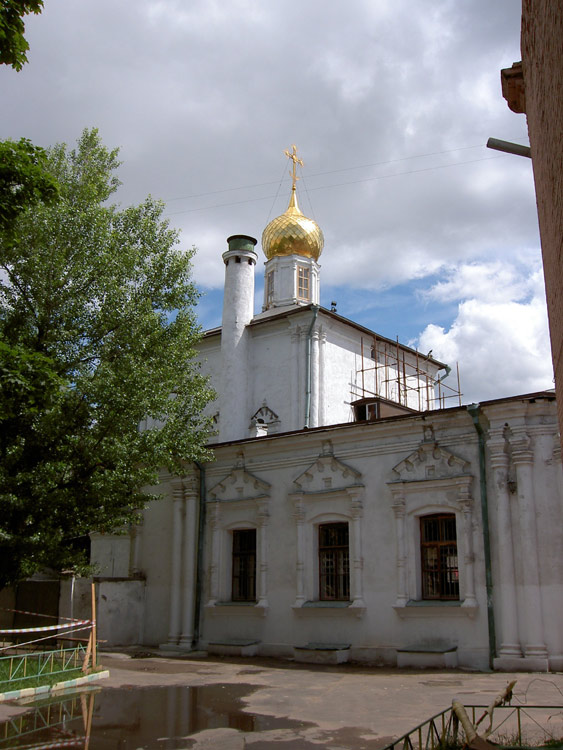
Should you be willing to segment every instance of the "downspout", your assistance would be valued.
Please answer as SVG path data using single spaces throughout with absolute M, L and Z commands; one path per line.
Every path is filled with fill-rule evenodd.
M 437 381 L 438 387 L 438 400 L 439 408 L 442 408 L 442 396 L 441 385 L 446 378 L 451 374 L 452 368 L 446 364 L 443 369 L 445 369 L 445 373 L 443 377 L 439 377 Z M 445 400 L 444 402 L 444 408 L 445 406 Z
M 493 670 L 493 660 L 496 655 L 496 642 L 493 600 L 493 588 L 491 562 L 490 539 L 488 508 L 488 500 L 486 479 L 485 446 L 484 432 L 479 421 L 480 408 L 478 402 L 466 406 L 468 412 L 471 417 L 478 437 L 481 506 L 486 584 L 488 628 L 489 652 L 489 668 Z
M 197 539 L 196 578 L 194 606 L 194 624 L 193 631 L 192 650 L 197 649 L 200 637 L 201 606 L 203 590 L 204 539 L 206 516 L 206 491 L 205 468 L 199 461 L 193 461 L 199 471 L 199 509 Z
M 452 369 L 450 366 L 446 365 L 445 365 L 443 369 L 446 371 L 444 376 L 439 379 L 441 383 L 442 382 L 451 374 Z
M 319 311 L 319 305 L 312 305 L 313 316 L 311 322 L 307 335 L 306 344 L 306 381 L 305 404 L 305 413 L 304 428 L 308 430 L 310 421 L 311 399 L 311 366 L 312 338 L 313 330 Z

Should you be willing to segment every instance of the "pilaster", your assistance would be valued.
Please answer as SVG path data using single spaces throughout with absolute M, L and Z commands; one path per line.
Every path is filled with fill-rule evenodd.
M 319 330 L 315 329 L 312 333 L 311 350 L 311 387 L 310 418 L 309 427 L 318 427 L 319 395 Z
M 173 504 L 172 554 L 171 563 L 170 599 L 168 644 L 176 645 L 179 639 L 181 626 L 180 617 L 180 600 L 181 594 L 180 589 L 182 550 L 182 508 L 184 496 L 184 487 L 181 479 L 171 481 Z
M 211 554 L 210 577 L 210 598 L 208 602 L 208 606 L 214 606 L 220 597 L 219 590 L 220 551 L 220 502 L 215 502 L 211 504 L 209 523 L 211 534 Z
M 462 515 L 462 531 L 464 539 L 464 562 L 465 588 L 464 602 L 462 606 L 470 608 L 475 608 L 477 604 L 475 589 L 475 575 L 474 571 L 475 561 L 473 542 L 473 505 L 474 503 L 469 484 L 464 484 L 459 487 L 458 494 L 458 500 Z
M 397 545 L 396 546 L 397 587 L 397 596 L 395 606 L 404 607 L 408 600 L 406 574 L 407 576 L 407 559 L 405 543 L 405 523 L 406 505 L 404 493 L 392 490 L 393 498 L 392 508 L 395 516 Z
M 188 649 L 192 647 L 194 632 L 194 596 L 196 581 L 197 537 L 198 493 L 195 487 L 185 489 L 185 507 L 183 527 L 183 539 L 182 570 L 183 574 L 181 620 L 181 633 L 178 645 Z
M 305 532 L 304 528 L 305 520 L 305 511 L 303 499 L 301 492 L 294 500 L 294 511 L 293 516 L 296 524 L 297 538 L 296 563 L 296 594 L 295 607 L 301 607 L 305 602 Z
M 351 576 L 351 596 L 352 602 L 351 607 L 365 608 L 365 604 L 363 598 L 363 589 L 362 580 L 363 562 L 361 536 L 361 520 L 363 516 L 363 505 L 361 497 L 362 489 L 358 488 L 352 488 L 347 490 L 347 494 L 350 502 L 350 512 L 352 519 L 352 540 L 353 556 Z
M 260 557 L 257 594 L 257 607 L 268 608 L 267 589 L 268 558 L 267 553 L 268 548 L 267 539 L 267 529 L 269 521 L 268 501 L 266 500 L 258 503 L 258 520 L 260 553 Z
M 512 458 L 516 472 L 517 492 L 520 523 L 520 548 L 523 564 L 521 569 L 524 612 L 522 633 L 524 649 L 524 656 L 535 664 L 535 669 L 548 670 L 547 650 L 544 640 L 544 631 L 540 585 L 533 477 L 533 465 L 534 457 L 530 437 L 523 429 L 515 429 L 510 440 L 512 448 Z
M 495 542 L 498 554 L 498 586 L 495 598 L 500 612 L 500 621 L 502 625 L 502 631 L 497 633 L 500 643 L 494 665 L 495 669 L 512 669 L 515 661 L 522 658 L 522 652 L 518 630 L 517 596 L 515 581 L 512 524 L 508 478 L 509 461 L 504 434 L 504 427 L 490 430 L 487 446 L 489 450 L 497 512 L 497 531 Z

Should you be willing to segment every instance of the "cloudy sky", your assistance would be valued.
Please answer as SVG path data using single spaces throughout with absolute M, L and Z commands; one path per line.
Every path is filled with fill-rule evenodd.
M 198 310 L 205 329 L 221 322 L 222 255 L 228 235 L 242 233 L 259 238 L 267 222 L 285 210 L 290 192 L 289 167 L 282 151 L 295 142 L 305 163 L 299 185 L 301 210 L 319 223 L 325 235 L 321 277 L 321 302 L 327 308 L 334 299 L 339 313 L 391 338 L 395 337 L 460 368 L 464 403 L 553 387 L 531 160 L 487 150 L 485 144 L 489 136 L 528 144 L 525 116 L 511 113 L 501 95 L 499 70 L 520 59 L 520 2 L 514 0 L 190 0 L 47 0 L 42 15 L 26 19 L 30 63 L 19 74 L 3 65 L 0 71 L 0 138 L 26 137 L 41 145 L 75 141 L 84 127 L 98 127 L 107 146 L 121 146 L 123 184 L 117 199 L 124 205 L 139 202 L 149 193 L 164 200 L 171 224 L 181 230 L 182 244 L 198 248 L 193 275 L 203 294 Z M 258 263 L 257 308 L 262 301 L 262 263 Z

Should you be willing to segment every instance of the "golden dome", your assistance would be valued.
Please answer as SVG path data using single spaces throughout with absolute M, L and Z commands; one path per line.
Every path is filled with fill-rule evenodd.
M 270 222 L 265 229 L 262 235 L 262 247 L 268 260 L 276 256 L 288 256 L 293 254 L 318 260 L 323 248 L 324 240 L 323 234 L 316 222 L 304 216 L 297 203 L 296 191 L 294 183 L 288 208 L 284 213 Z

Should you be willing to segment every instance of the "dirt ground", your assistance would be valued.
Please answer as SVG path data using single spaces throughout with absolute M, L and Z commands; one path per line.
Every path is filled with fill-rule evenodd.
M 458 670 L 436 671 L 432 670 L 416 671 L 394 670 L 352 665 L 319 666 L 257 658 L 240 659 L 185 656 L 181 658 L 160 657 L 134 658 L 131 654 L 107 653 L 101 655 L 101 664 L 110 671 L 110 677 L 99 684 L 104 687 L 139 687 L 181 685 L 194 686 L 245 684 L 257 688 L 244 699 L 245 712 L 307 722 L 307 726 L 289 730 L 275 730 L 272 737 L 247 734 L 246 745 L 267 741 L 271 746 L 288 747 L 289 731 L 303 746 L 350 747 L 355 736 L 357 747 L 377 739 L 373 746 L 382 747 L 393 738 L 402 735 L 432 715 L 450 706 L 454 696 L 466 704 L 489 704 L 511 679 L 517 679 L 513 703 L 536 705 L 563 706 L 563 674 L 515 674 L 463 672 Z M 231 729 L 211 729 L 200 733 L 193 747 L 239 748 L 245 744 L 238 731 Z M 0 704 L 0 721 L 24 710 L 13 704 Z

